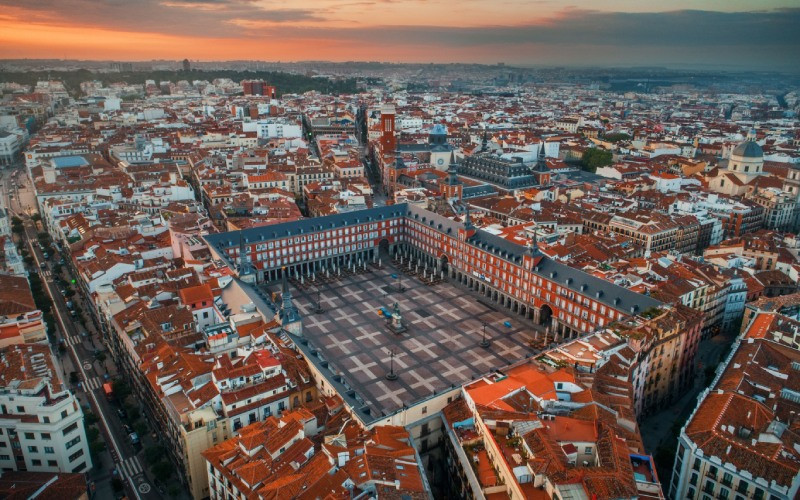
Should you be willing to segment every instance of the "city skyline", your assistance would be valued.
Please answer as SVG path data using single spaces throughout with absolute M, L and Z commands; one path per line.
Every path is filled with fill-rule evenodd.
M 660 65 L 672 67 L 706 65 L 725 68 L 792 71 L 800 67 L 800 34 L 795 28 L 800 20 L 800 9 L 785 1 L 761 2 L 755 10 L 750 2 L 706 2 L 687 0 L 671 3 L 668 11 L 660 10 L 658 4 L 623 1 L 606 2 L 600 9 L 589 2 L 522 2 L 511 0 L 497 4 L 465 1 L 456 12 L 448 2 L 394 1 L 301 0 L 287 9 L 273 2 L 254 0 L 150 0 L 134 3 L 42 0 L 21 6 L 15 1 L 0 0 L 5 12 L 0 18 L 0 57 L 133 60 L 186 58 L 210 61 L 251 59 L 281 61 L 312 60 L 348 61 L 505 63 L 517 65 L 618 66 Z

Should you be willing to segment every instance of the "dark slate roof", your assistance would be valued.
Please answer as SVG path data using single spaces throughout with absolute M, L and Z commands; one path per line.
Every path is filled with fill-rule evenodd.
M 747 158 L 763 158 L 763 151 L 760 145 L 758 145 L 755 141 L 751 140 L 746 141 L 741 143 L 732 151 L 732 155 L 736 155 Z
M 452 151 L 453 149 L 451 144 L 440 145 L 429 143 L 408 143 L 404 144 L 398 144 L 395 151 L 399 152 L 416 153 L 429 152 Z
M 403 216 L 455 237 L 464 224 L 408 203 L 389 206 L 385 206 L 261 227 L 245 229 L 242 234 L 245 243 L 262 242 L 285 237 L 344 227 L 353 224 L 384 220 Z M 639 313 L 663 303 L 650 297 L 624 288 L 559 262 L 543 257 L 540 262 L 538 274 L 545 278 L 551 279 L 570 289 L 584 294 L 608 306 L 629 314 Z M 514 263 L 521 264 L 526 248 L 503 238 L 478 229 L 468 243 Z M 219 250 L 239 246 L 239 231 L 211 234 L 204 237 L 209 245 Z M 221 257 L 226 258 L 226 254 L 220 250 Z
M 494 186 L 487 184 L 480 184 L 482 185 L 468 186 L 464 186 L 462 189 L 462 198 L 465 199 L 476 198 L 474 197 L 490 196 L 495 194 L 498 192 Z
M 407 211 L 407 204 L 394 205 L 377 207 L 315 218 L 311 218 L 266 226 L 249 228 L 241 231 L 244 243 L 258 243 L 293 236 L 349 226 L 353 224 L 385 220 L 406 215 Z M 221 233 L 209 234 L 204 237 L 208 244 L 217 249 L 223 249 L 239 246 L 239 230 Z
M 638 314 L 650 308 L 662 305 L 660 301 L 656 300 L 649 296 L 641 294 L 619 286 L 580 270 L 576 269 L 557 261 L 545 257 L 538 263 L 539 275 L 557 282 L 563 286 L 592 298 L 606 305 L 629 314 Z

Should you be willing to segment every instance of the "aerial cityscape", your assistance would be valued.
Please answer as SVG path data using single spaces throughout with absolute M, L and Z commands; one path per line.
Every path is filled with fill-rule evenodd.
M 263 0 L 0 1 L 0 306 L 0 499 L 160 499 L 787 500 L 800 498 L 800 33 L 800 10 L 794 2 L 678 0 L 667 7 L 651 2 L 463 2 L 299 0 L 286 6 Z

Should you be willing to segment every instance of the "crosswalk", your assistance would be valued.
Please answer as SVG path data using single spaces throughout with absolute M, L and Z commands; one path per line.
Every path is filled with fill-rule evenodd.
M 73 336 L 68 336 L 65 340 L 66 343 L 71 346 L 80 344 L 82 341 L 82 337 L 78 335 L 71 335 Z
M 137 456 L 133 456 L 122 461 L 118 464 L 118 468 L 121 470 L 122 474 L 130 478 L 132 478 L 142 473 L 143 472 L 143 468 Z
M 91 377 L 86 380 L 84 384 L 84 389 L 87 391 L 91 391 L 99 389 L 103 384 L 103 380 L 99 377 Z

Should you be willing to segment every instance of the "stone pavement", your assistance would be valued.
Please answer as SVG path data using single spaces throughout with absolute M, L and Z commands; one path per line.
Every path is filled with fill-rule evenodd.
M 530 325 L 524 325 L 509 311 L 487 307 L 447 282 L 428 287 L 416 279 L 405 277 L 403 281 L 404 292 L 398 294 L 392 274 L 400 271 L 386 265 L 369 273 L 346 276 L 340 281 L 319 284 L 323 313 L 316 315 L 317 288 L 307 286 L 293 291 L 295 303 L 303 317 L 304 333 L 310 345 L 318 349 L 335 373 L 340 373 L 346 386 L 355 391 L 377 415 L 391 413 L 404 405 L 409 406 L 433 394 L 468 381 L 494 369 L 501 369 L 532 354 L 527 342 L 534 336 Z M 393 312 L 395 301 L 399 307 L 407 332 L 397 335 L 387 327 L 388 321 L 377 314 L 381 307 Z M 399 379 L 390 381 L 384 377 L 390 370 L 392 350 L 394 354 L 394 370 Z M 491 345 L 487 348 L 480 347 L 484 322 Z M 511 320 L 511 328 L 503 324 Z

